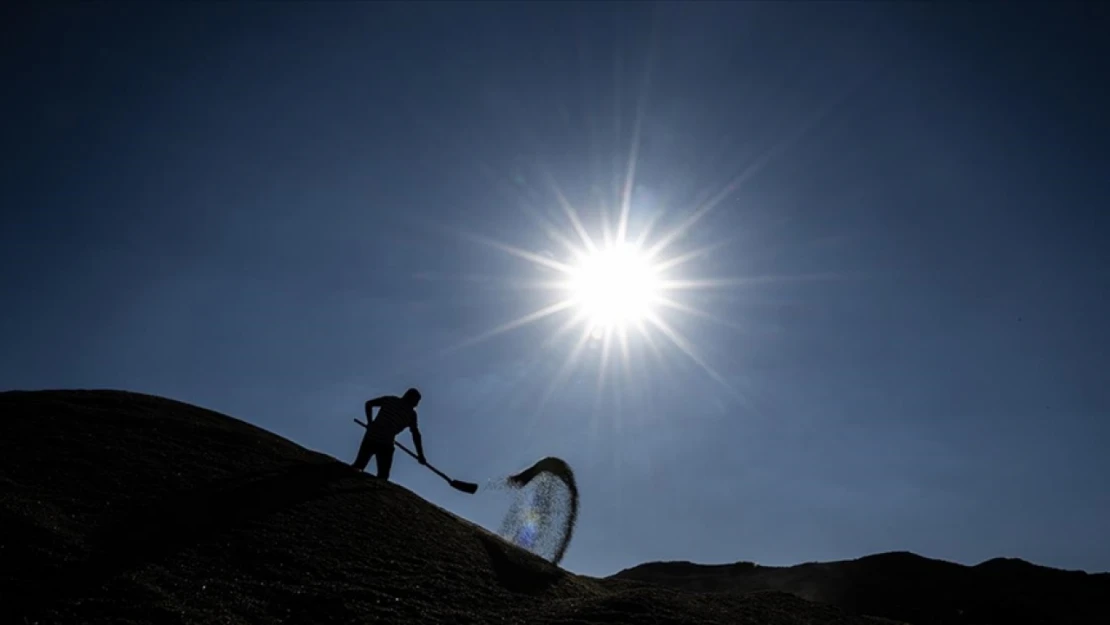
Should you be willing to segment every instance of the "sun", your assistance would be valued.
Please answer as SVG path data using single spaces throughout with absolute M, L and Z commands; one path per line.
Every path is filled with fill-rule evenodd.
M 777 278 L 771 277 L 714 277 L 699 275 L 697 265 L 729 242 L 730 236 L 713 243 L 690 245 L 690 234 L 695 225 L 734 192 L 744 175 L 737 176 L 716 193 L 700 200 L 670 224 L 671 206 L 634 207 L 648 214 L 639 215 L 633 228 L 633 195 L 636 152 L 634 148 L 619 199 L 614 204 L 596 203 L 594 213 L 600 218 L 599 231 L 587 228 L 577 208 L 567 198 L 551 176 L 547 176 L 553 201 L 548 210 L 529 209 L 549 244 L 539 249 L 526 249 L 473 232 L 457 231 L 462 237 L 527 262 L 537 273 L 525 279 L 510 279 L 522 297 L 535 298 L 539 307 L 438 351 L 441 355 L 481 343 L 503 334 L 557 316 L 566 317 L 537 348 L 545 351 L 557 345 L 568 348 L 562 365 L 552 374 L 540 404 L 569 376 L 584 355 L 598 355 L 597 382 L 599 388 L 606 382 L 611 355 L 617 355 L 627 377 L 650 358 L 662 366 L 675 349 L 703 370 L 710 378 L 729 389 L 729 383 L 706 361 L 693 341 L 687 338 L 681 326 L 705 320 L 733 330 L 747 331 L 743 326 L 696 307 L 691 294 L 698 291 L 703 296 L 719 289 L 746 286 Z M 566 222 L 560 225 L 560 211 Z
M 663 282 L 657 267 L 640 247 L 631 242 L 618 242 L 591 252 L 580 254 L 577 264 L 571 266 L 565 286 L 567 298 L 584 318 L 593 336 L 600 337 L 612 332 L 624 332 L 631 326 L 651 317 L 660 303 L 663 289 Z
M 717 381 L 723 383 L 723 379 L 697 352 L 694 346 L 668 318 L 675 313 L 729 325 L 733 325 L 682 300 L 685 292 L 719 288 L 735 283 L 732 279 L 697 278 L 674 275 L 677 269 L 710 253 L 719 245 L 703 246 L 680 254 L 668 250 L 704 212 L 699 211 L 672 229 L 650 238 L 651 221 L 635 236 L 628 232 L 629 206 L 624 203 L 615 233 L 603 223 L 601 236 L 591 235 L 569 202 L 561 201 L 562 206 L 571 226 L 569 233 L 548 222 L 544 224 L 547 235 L 562 245 L 565 255 L 528 250 L 475 234 L 464 235 L 473 240 L 528 262 L 548 277 L 524 283 L 524 288 L 548 293 L 552 296 L 544 306 L 459 342 L 441 353 L 477 344 L 502 334 L 560 314 L 568 316 L 543 345 L 552 345 L 556 339 L 578 330 L 578 340 L 572 339 L 567 357 L 549 385 L 549 392 L 567 376 L 588 345 L 600 346 L 599 385 L 603 379 L 612 348 L 618 349 L 626 371 L 632 368 L 631 343 L 639 336 L 655 357 L 661 360 L 664 354 L 652 335 L 660 335 Z

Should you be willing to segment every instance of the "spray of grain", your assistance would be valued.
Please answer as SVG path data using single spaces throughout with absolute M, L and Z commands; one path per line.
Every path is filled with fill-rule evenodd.
M 499 533 L 503 538 L 556 564 L 562 560 L 570 543 L 578 515 L 578 492 L 573 472 L 566 462 L 557 457 L 547 457 L 521 472 L 489 484 L 496 489 L 508 489 L 514 494 L 514 498 L 502 522 Z

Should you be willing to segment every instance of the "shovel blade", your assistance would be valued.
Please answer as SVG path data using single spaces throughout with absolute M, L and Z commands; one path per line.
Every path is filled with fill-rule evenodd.
M 478 484 L 456 480 L 450 480 L 450 485 L 457 490 L 470 494 L 476 493 L 478 489 Z

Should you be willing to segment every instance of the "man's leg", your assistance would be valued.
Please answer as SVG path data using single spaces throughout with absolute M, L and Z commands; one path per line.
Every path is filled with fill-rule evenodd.
M 392 442 L 385 442 L 376 450 L 377 472 L 378 477 L 385 480 L 389 479 L 394 453 L 394 448 Z
M 351 466 L 360 471 L 364 470 L 371 458 L 377 450 L 375 443 L 368 434 L 363 436 L 356 458 Z

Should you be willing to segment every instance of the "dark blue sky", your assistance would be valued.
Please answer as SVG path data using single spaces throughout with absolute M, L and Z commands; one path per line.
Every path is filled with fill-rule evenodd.
M 604 574 L 651 559 L 788 564 L 901 549 L 968 563 L 1008 555 L 1058 567 L 1110 570 L 1110 329 L 1110 109 L 1107 11 L 1096 5 L 932 5 L 900 3 L 460 4 L 178 3 L 54 6 L 8 14 L 3 41 L 5 147 L 0 224 L 0 388 L 115 387 L 166 395 L 226 412 L 343 459 L 352 458 L 361 431 L 351 423 L 368 397 L 420 386 L 426 447 L 431 461 L 461 479 L 480 481 L 513 471 L 548 453 L 569 460 L 582 486 L 581 523 L 564 565 L 576 572 Z M 724 188 L 730 190 L 666 251 L 670 256 L 716 245 L 680 269 L 682 279 L 758 278 L 677 295 L 718 321 L 671 310 L 662 313 L 718 379 L 658 332 L 631 339 L 628 366 L 590 341 L 565 379 L 552 382 L 578 335 L 551 335 L 568 318 L 561 313 L 460 349 L 447 348 L 551 303 L 551 294 L 524 286 L 551 273 L 467 235 L 486 237 L 556 259 L 563 253 L 541 224 L 574 235 L 553 189 L 558 188 L 598 239 L 604 213 L 612 222 L 634 144 L 631 232 L 654 220 L 653 237 L 668 233 Z M 441 505 L 495 530 L 506 502 L 496 494 L 467 497 L 399 455 L 393 479 Z

